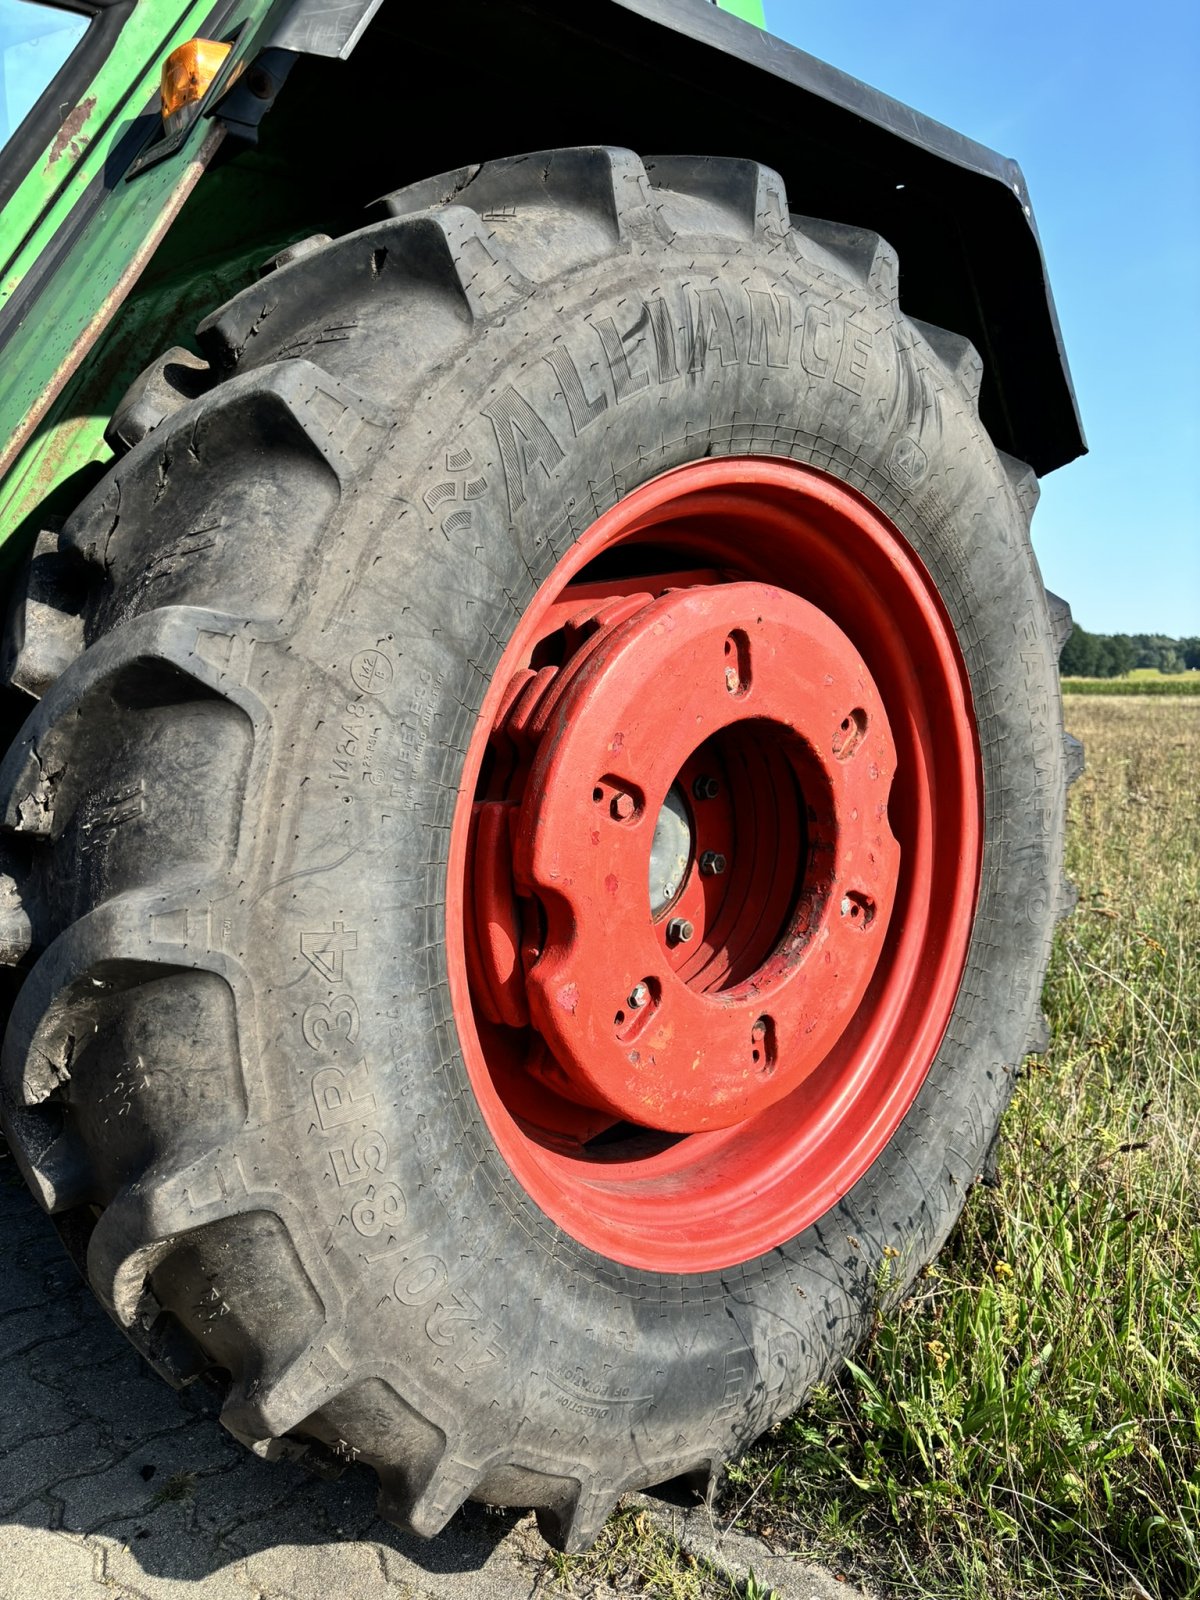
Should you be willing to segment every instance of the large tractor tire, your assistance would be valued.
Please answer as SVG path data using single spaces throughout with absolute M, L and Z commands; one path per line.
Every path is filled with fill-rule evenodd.
M 968 342 L 903 315 L 894 252 L 875 235 L 790 215 L 780 179 L 754 164 L 585 148 L 467 168 L 389 196 L 381 219 L 347 237 L 296 245 L 198 330 L 205 363 L 175 350 L 146 372 L 112 423 L 120 460 L 36 558 L 8 654 L 10 679 L 40 697 L 0 774 L 8 867 L 3 943 L 28 969 L 3 1046 L 3 1122 L 17 1159 L 112 1315 L 168 1378 L 221 1382 L 226 1426 L 265 1456 L 303 1446 L 376 1469 L 385 1517 L 433 1535 L 467 1498 L 536 1507 L 546 1536 L 568 1550 L 588 1544 L 623 1491 L 686 1475 L 699 1482 L 797 1403 L 868 1331 L 885 1261 L 898 1288 L 937 1252 L 986 1162 L 1021 1059 L 1040 1032 L 1039 993 L 1061 891 L 1065 765 L 1052 616 L 1027 536 L 1037 483 L 991 445 L 976 411 L 981 365 Z

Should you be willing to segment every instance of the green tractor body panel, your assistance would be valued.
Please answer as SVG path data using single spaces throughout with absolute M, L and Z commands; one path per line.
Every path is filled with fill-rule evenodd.
M 76 501 L 111 454 L 103 436 L 116 402 L 156 348 L 189 341 L 202 314 L 252 279 L 256 265 L 286 243 L 316 231 L 351 226 L 362 205 L 393 185 L 475 159 L 575 142 L 756 156 L 778 167 L 810 213 L 879 230 L 903 252 L 906 302 L 917 315 L 967 332 L 985 359 L 984 419 L 1001 446 L 1045 472 L 1085 448 L 1028 199 L 1017 167 L 761 32 L 758 0 L 597 0 L 565 17 L 545 0 L 466 0 L 416 13 L 389 0 L 354 0 L 333 9 L 304 0 L 185 4 L 178 0 L 119 0 L 99 12 L 83 42 L 6 148 L 0 245 L 0 571 L 7 570 L 40 528 Z M 157 93 L 162 62 L 174 47 L 195 36 L 230 41 L 231 52 L 182 137 L 164 139 Z M 514 88 L 485 129 L 446 117 L 446 76 L 457 77 L 454 104 L 481 104 L 499 82 Z M 945 236 L 953 236 L 958 270 L 946 273 Z M 586 61 L 589 72 L 573 83 L 571 69 Z M 940 253 L 933 271 L 930 218 Z
M 109 454 L 102 439 L 108 416 L 93 410 L 104 389 L 82 406 L 61 405 L 84 359 L 93 353 L 126 299 L 218 144 L 222 129 L 202 125 L 175 158 L 140 171 L 135 181 L 124 181 L 140 151 L 159 131 L 158 84 L 165 54 L 201 32 L 213 9 L 207 0 L 188 6 L 173 0 L 134 4 L 83 94 L 40 149 L 5 206 L 0 231 L 0 318 L 4 362 L 0 366 L 0 541 L 7 546 L 65 478 Z M 22 128 L 4 155 L 20 160 Z M 243 5 L 229 20 L 253 18 L 254 5 Z

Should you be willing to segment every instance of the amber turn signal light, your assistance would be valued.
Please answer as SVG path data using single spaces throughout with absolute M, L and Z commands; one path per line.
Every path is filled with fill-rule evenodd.
M 187 124 L 196 113 L 196 109 L 230 51 L 231 44 L 199 38 L 195 38 L 176 48 L 163 63 L 161 78 L 161 96 L 163 124 L 167 133 L 175 133 Z

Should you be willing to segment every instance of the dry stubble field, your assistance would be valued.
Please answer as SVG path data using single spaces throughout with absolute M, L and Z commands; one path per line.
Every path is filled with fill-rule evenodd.
M 737 1468 L 727 1505 L 769 1536 L 846 1569 L 886 1594 L 931 1597 L 1117 1596 L 1177 1600 L 1200 1595 L 1200 698 L 1067 697 L 1067 726 L 1086 746 L 1088 768 L 1071 793 L 1067 870 L 1081 892 L 1077 912 L 1059 929 L 1045 993 L 1053 1043 L 1027 1063 L 1002 1130 L 998 1188 L 976 1188 L 947 1250 L 898 1307 L 883 1284 L 876 1337 L 840 1381 L 759 1445 Z

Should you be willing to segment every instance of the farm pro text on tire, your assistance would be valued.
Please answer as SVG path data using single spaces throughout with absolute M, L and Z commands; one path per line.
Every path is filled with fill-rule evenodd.
M 798 1401 L 866 1332 L 886 1251 L 909 1276 L 937 1251 L 982 1165 L 1031 1034 L 1059 893 L 1065 776 L 1053 628 L 1027 534 L 1035 480 L 992 448 L 976 414 L 981 365 L 969 343 L 903 316 L 892 250 L 875 235 L 790 216 L 779 178 L 754 164 L 584 148 L 467 168 L 388 197 L 385 218 L 345 238 L 296 247 L 199 330 L 208 370 L 178 350 L 156 362 L 113 423 L 124 454 L 38 560 L 76 597 L 66 621 L 32 591 L 9 667 L 41 696 L 0 777 L 11 874 L 7 945 L 33 950 L 2 1057 L 5 1129 L 29 1179 L 131 1338 L 175 1381 L 217 1373 L 228 1427 L 267 1455 L 305 1441 L 379 1472 L 384 1514 L 428 1535 L 468 1497 L 537 1507 L 546 1534 L 569 1549 L 590 1541 L 620 1492 L 719 1465 Z

